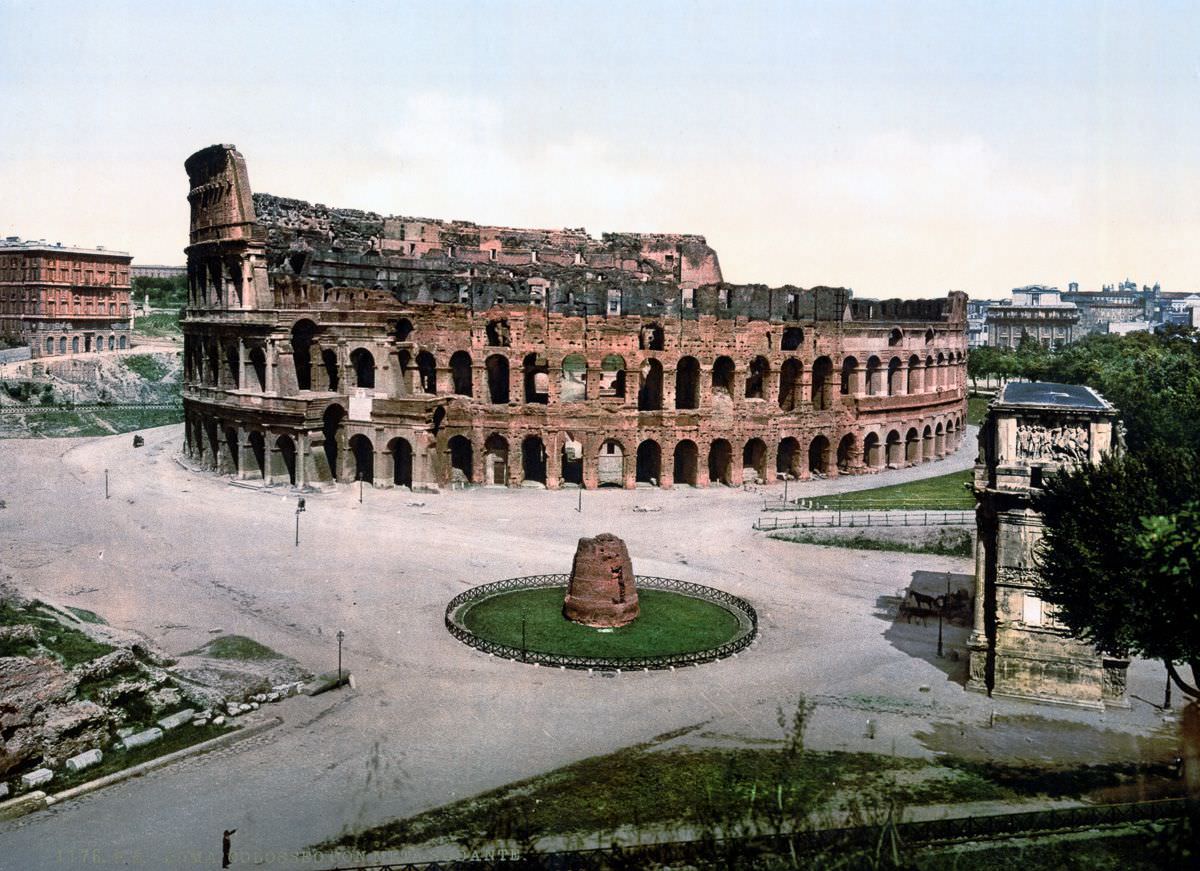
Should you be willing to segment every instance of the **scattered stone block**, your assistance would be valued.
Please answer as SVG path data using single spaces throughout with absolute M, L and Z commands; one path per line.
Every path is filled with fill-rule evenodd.
M 70 758 L 66 760 L 65 766 L 68 772 L 76 772 L 98 764 L 103 760 L 103 754 L 99 749 L 93 748 Z
M 250 703 L 250 709 L 253 710 L 258 710 L 260 706 L 258 702 L 255 701 Z
M 272 692 L 267 695 L 265 701 L 271 703 L 275 703 L 279 701 L 281 697 L 281 694 L 277 692 Z
M 9 785 L 5 782 L 0 782 L 0 800 L 6 798 L 9 794 Z
M 203 727 L 209 724 L 209 719 L 205 717 L 198 717 L 192 720 L 192 725 L 195 727 Z
M 218 715 L 212 721 L 213 726 L 223 726 L 226 722 L 226 717 Z
M 152 727 L 141 732 L 136 733 L 123 739 L 122 744 L 125 750 L 133 749 L 153 743 L 161 739 L 163 735 L 163 731 L 160 728 Z
M 169 731 L 190 722 L 194 718 L 195 714 L 194 709 L 189 708 L 162 718 L 157 721 L 157 725 L 165 731 Z
M 233 702 L 228 702 L 226 706 L 227 715 L 236 717 L 240 712 L 240 707 L 239 703 Z
M 136 729 L 132 727 L 120 727 L 116 733 L 119 739 L 123 739 L 135 733 Z
M 24 789 L 31 789 L 43 785 L 51 781 L 53 777 L 53 771 L 47 768 L 41 768 L 27 773 L 21 776 L 21 784 Z
M 242 703 L 238 705 L 238 709 L 239 713 L 245 713 L 249 712 L 254 709 L 249 703 Z

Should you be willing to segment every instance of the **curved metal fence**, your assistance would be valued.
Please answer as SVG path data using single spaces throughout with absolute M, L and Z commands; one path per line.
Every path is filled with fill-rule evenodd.
M 589 657 L 524 650 L 482 638 L 465 627 L 457 618 L 457 613 L 464 605 L 507 592 L 525 589 L 566 587 L 570 579 L 568 574 L 546 574 L 512 578 L 477 586 L 458 594 L 448 603 L 445 613 L 445 627 L 456 639 L 482 652 L 521 662 L 570 669 L 608 671 L 666 669 L 712 662 L 735 655 L 749 646 L 758 635 L 758 618 L 755 609 L 744 599 L 714 588 L 681 580 L 648 576 L 636 576 L 638 589 L 669 591 L 718 604 L 735 615 L 744 629 L 734 640 L 714 648 L 690 653 L 627 657 Z

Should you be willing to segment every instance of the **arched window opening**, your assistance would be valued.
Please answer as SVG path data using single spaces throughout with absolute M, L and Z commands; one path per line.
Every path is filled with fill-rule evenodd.
M 744 394 L 746 398 L 759 399 L 765 399 L 766 382 L 770 367 L 767 358 L 763 356 L 756 356 L 750 361 L 748 376 L 746 382 Z
M 311 348 L 316 329 L 316 325 L 312 320 L 299 320 L 293 327 L 291 333 L 292 355 L 297 382 L 298 390 L 311 390 L 312 372 Z
M 920 442 L 920 436 L 918 432 L 915 428 L 910 428 L 906 434 L 905 443 L 905 461 L 909 466 L 920 462 L 921 447 Z
M 903 340 L 903 332 L 898 328 L 894 328 L 889 332 L 888 344 L 890 348 L 901 344 Z
M 852 395 L 856 392 L 854 380 L 856 371 L 858 367 L 858 361 L 854 356 L 844 358 L 841 370 L 840 389 L 840 395 Z
M 893 430 L 888 433 L 886 444 L 886 462 L 889 467 L 899 467 L 903 465 L 904 459 L 904 447 L 899 431 Z
M 364 348 L 357 348 L 350 354 L 350 361 L 354 370 L 356 386 L 360 388 L 373 389 L 375 385 L 375 362 L 372 353 Z
M 912 355 L 909 359 L 907 369 L 906 393 L 910 394 L 920 393 L 921 387 L 920 381 L 922 368 L 920 359 L 916 355 Z
M 550 383 L 546 358 L 536 353 L 529 353 L 524 358 L 523 367 L 524 401 L 528 403 L 547 404 L 549 400 L 549 389 Z
M 783 364 L 780 371 L 779 404 L 780 408 L 785 411 L 792 411 L 798 408 L 800 400 L 801 378 L 802 367 L 799 360 L 795 358 L 788 358 Z
M 255 376 L 257 389 L 261 392 L 265 392 L 267 385 L 267 365 L 265 351 L 259 347 L 253 347 L 249 354 L 251 366 Z
M 583 485 L 583 444 L 574 440 L 567 434 L 561 452 L 562 480 L 564 484 L 579 486 Z
M 659 351 L 664 350 L 664 332 L 662 327 L 656 323 L 642 325 L 639 335 L 639 348 L 642 350 L 654 350 Z
M 397 322 L 396 329 L 396 340 L 399 342 L 409 342 L 414 328 L 412 322 L 407 318 L 402 318 Z
M 225 358 L 230 384 L 235 388 L 240 387 L 240 357 L 237 345 L 232 343 L 225 346 Z
M 636 482 L 658 487 L 661 479 L 661 465 L 662 459 L 660 446 L 656 441 L 648 439 L 642 442 L 638 447 L 636 461 Z
M 733 360 L 727 356 L 719 356 L 714 362 L 711 375 L 711 383 L 714 396 L 719 393 L 732 398 L 735 367 Z
M 453 389 L 454 395 L 472 396 L 472 362 L 470 354 L 465 351 L 457 351 L 451 356 L 450 361 Z
M 904 371 L 902 363 L 898 357 L 893 357 L 889 362 L 887 380 L 887 395 L 899 395 L 903 393 L 904 381 Z
M 784 329 L 781 341 L 780 350 L 785 351 L 793 351 L 799 349 L 803 341 L 803 329 L 796 327 L 789 327 Z
M 598 387 L 600 397 L 625 398 L 625 376 L 626 364 L 624 358 L 618 355 L 606 355 L 603 359 L 601 365 L 600 381 Z
M 863 444 L 863 454 L 864 462 L 869 468 L 878 469 L 884 465 L 884 458 L 882 448 L 878 434 L 873 432 L 868 434 L 864 437 Z
M 488 322 L 485 331 L 488 346 L 497 347 L 509 347 L 511 343 L 511 338 L 508 319 L 495 319 Z
M 502 355 L 495 354 L 488 357 L 485 363 L 489 393 L 489 399 L 492 404 L 507 404 L 509 400 L 509 366 L 507 358 Z
M 322 351 L 322 362 L 325 373 L 329 391 L 334 392 L 338 392 L 339 386 L 339 370 L 336 353 L 333 349 L 326 349 Z
M 248 441 L 251 449 L 251 455 L 254 460 L 258 476 L 264 480 L 268 478 L 265 440 L 264 435 L 260 432 L 255 431 L 250 433 Z
M 417 356 L 417 365 L 421 393 L 432 394 L 437 394 L 436 375 L 436 361 L 432 354 L 426 351 L 422 351 Z
M 587 361 L 582 355 L 573 354 L 564 358 L 562 363 L 559 393 L 559 400 L 564 403 L 581 402 L 586 399 Z
M 641 380 L 638 393 L 638 411 L 652 411 L 661 410 L 663 405 L 663 369 L 661 363 L 656 359 L 651 358 L 644 361 L 641 367 Z
M 699 407 L 700 368 L 698 361 L 693 357 L 687 356 L 680 359 L 676 374 L 676 385 L 675 408 L 682 410 L 695 409 Z
M 708 476 L 711 484 L 720 484 L 728 486 L 732 484 L 732 447 L 726 439 L 716 439 L 711 443 L 708 458 Z
M 812 403 L 814 410 L 826 410 L 832 407 L 832 377 L 833 367 L 831 359 L 827 356 L 821 356 L 814 362 L 811 389 Z

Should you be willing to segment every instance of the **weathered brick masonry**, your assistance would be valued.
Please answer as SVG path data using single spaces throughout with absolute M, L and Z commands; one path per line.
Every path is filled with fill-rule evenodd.
M 954 292 L 942 300 L 855 300 L 847 289 L 724 284 L 715 251 L 695 235 L 606 234 L 598 241 L 581 230 L 524 230 L 341 210 L 251 192 L 244 160 L 231 145 L 203 149 L 185 162 L 190 181 L 189 307 L 185 321 L 187 455 L 220 473 L 298 487 L 362 478 L 377 487 L 474 484 L 615 486 L 773 482 L 782 477 L 858 473 L 938 459 L 959 444 L 965 413 L 965 294 Z

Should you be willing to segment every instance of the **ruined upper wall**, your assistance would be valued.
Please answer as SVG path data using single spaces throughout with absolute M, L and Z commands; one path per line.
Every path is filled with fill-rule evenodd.
M 184 162 L 190 185 L 188 200 L 191 208 L 190 231 L 190 244 L 216 241 L 248 238 L 252 236 L 256 217 L 244 157 L 231 145 L 213 145 L 194 154 Z

